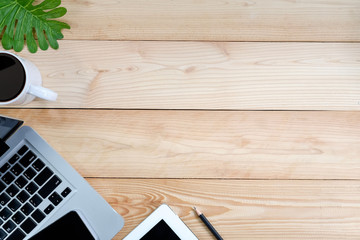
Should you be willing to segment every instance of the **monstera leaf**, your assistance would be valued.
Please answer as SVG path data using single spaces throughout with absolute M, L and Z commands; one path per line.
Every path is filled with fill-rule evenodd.
M 2 46 L 7 50 L 12 48 L 19 53 L 23 49 L 25 40 L 28 48 L 31 53 L 35 53 L 37 50 L 37 42 L 41 50 L 48 50 L 49 45 L 54 49 L 58 49 L 58 40 L 63 38 L 62 29 L 70 29 L 69 25 L 65 23 L 51 19 L 58 18 L 66 14 L 66 9 L 62 7 L 57 7 L 61 4 L 61 0 L 45 0 L 41 3 L 37 5 L 33 5 L 34 0 L 0 0 L 0 34 L 2 34 Z

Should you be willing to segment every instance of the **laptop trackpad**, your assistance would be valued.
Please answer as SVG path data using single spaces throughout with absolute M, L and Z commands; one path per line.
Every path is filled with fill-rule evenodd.
M 85 240 L 96 240 L 96 239 L 89 228 L 85 222 L 84 218 L 80 216 L 79 212 L 75 211 L 71 211 L 48 226 L 29 239 L 30 240 L 50 240 L 48 239 L 57 240 L 80 240 L 78 239 Z

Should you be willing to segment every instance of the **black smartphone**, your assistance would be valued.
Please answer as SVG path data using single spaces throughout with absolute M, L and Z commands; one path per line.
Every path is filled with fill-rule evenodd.
M 63 239 L 70 240 L 96 240 L 92 232 L 87 226 L 84 222 L 83 218 L 79 214 L 77 211 L 71 211 L 48 226 L 29 239 L 30 240 L 65 240 Z

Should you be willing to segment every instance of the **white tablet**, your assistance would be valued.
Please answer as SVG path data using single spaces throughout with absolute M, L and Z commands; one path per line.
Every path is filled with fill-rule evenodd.
M 181 240 L 198 240 L 198 239 L 185 224 L 170 208 L 168 205 L 164 204 L 159 207 L 130 233 L 122 240 L 125 240 Z

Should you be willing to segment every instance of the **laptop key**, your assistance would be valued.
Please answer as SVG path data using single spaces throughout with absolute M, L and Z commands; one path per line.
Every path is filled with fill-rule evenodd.
M 6 238 L 7 234 L 4 230 L 0 229 L 0 240 L 4 240 Z
M 72 190 L 68 187 L 64 190 L 63 190 L 61 194 L 63 198 L 64 196 L 64 199 L 67 195 L 68 197 L 68 195 L 71 191 Z
M 28 168 L 24 173 L 25 177 L 30 180 L 36 175 L 36 171 L 31 168 Z
M 20 164 L 18 164 L 14 165 L 11 169 L 11 172 L 16 176 L 18 176 L 22 171 L 23 173 L 24 169 Z
M 21 211 L 26 215 L 28 215 L 35 209 L 28 203 L 27 203 L 21 207 Z
M 27 152 L 22 159 L 21 158 L 19 162 L 26 168 L 27 167 L 37 158 L 35 154 L 31 151 L 31 150 Z
M 6 240 L 23 240 L 26 236 L 27 235 L 23 233 L 20 229 L 16 229 Z
M 30 197 L 30 195 L 24 190 L 22 190 L 17 196 L 16 198 L 22 203 L 25 203 Z
M 53 172 L 47 167 L 41 171 L 39 175 L 35 177 L 34 181 L 40 186 L 42 186 L 53 174 Z
M 37 191 L 39 187 L 34 183 L 32 182 L 30 182 L 25 188 L 28 192 L 29 193 L 32 195 L 33 194 Z
M 25 217 L 19 210 L 17 213 L 13 215 L 12 219 L 16 224 L 20 224 L 25 218 Z
M 2 173 L 5 173 L 11 166 L 9 163 L 5 163 L 0 169 L 1 174 Z
M 36 207 L 41 204 L 42 200 L 43 201 L 41 197 L 39 195 L 35 194 L 30 200 L 30 203 L 35 207 Z
M 27 218 L 20 226 L 22 230 L 23 230 L 28 234 L 37 226 L 36 222 L 31 219 L 32 218 Z
M 46 198 L 59 184 L 63 181 L 55 175 L 54 175 L 38 192 L 41 197 Z
M 14 164 L 18 159 L 19 161 L 20 156 L 19 158 L 19 155 L 15 154 L 14 156 L 10 158 L 9 162 L 10 164 Z
M 8 203 L 11 198 L 5 193 L 5 192 L 1 194 L 0 197 L 0 204 L 4 206 L 4 205 Z
M 51 204 L 49 205 L 48 206 L 44 211 L 47 215 L 48 214 L 54 209 L 54 206 Z
M 45 165 L 40 159 L 38 159 L 33 163 L 32 167 L 33 166 L 35 170 L 39 172 Z
M 28 148 L 25 144 L 23 147 L 22 146 L 18 152 L 19 155 L 23 155 L 28 149 Z
M 3 181 L 7 184 L 9 184 L 13 182 L 15 178 L 14 175 L 9 172 L 7 172 L 2 178 Z
M 51 196 L 50 194 L 49 200 L 56 206 L 64 199 L 56 192 L 54 192 Z
M 6 185 L 0 181 L 0 192 L 2 192 L 6 187 Z
M 16 227 L 15 223 L 13 221 L 9 220 L 1 227 L 4 229 L 9 233 L 11 233 Z
M 23 176 L 19 176 L 19 177 L 15 182 L 15 183 L 19 188 L 23 188 L 28 182 L 28 180 L 26 180 Z
M 46 216 L 41 210 L 37 209 L 38 210 L 35 210 L 31 216 L 37 223 L 40 223 Z
M 11 210 L 6 207 L 0 211 L 0 216 L 3 220 L 7 220 L 11 215 L 12 214 Z
M 6 190 L 6 191 L 9 195 L 10 197 L 14 197 L 19 191 L 19 189 L 13 184 L 9 186 Z
M 8 206 L 14 213 L 18 208 L 20 208 L 21 204 L 18 200 L 14 199 L 8 204 Z

